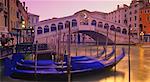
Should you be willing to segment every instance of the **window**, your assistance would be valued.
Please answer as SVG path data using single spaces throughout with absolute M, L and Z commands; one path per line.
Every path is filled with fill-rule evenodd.
M 142 20 L 141 16 L 139 20 L 141 21 Z
M 113 25 L 111 25 L 110 30 L 115 31 L 115 26 Z
M 118 27 L 115 29 L 117 30 L 115 31 L 120 33 L 121 32 L 121 28 L 119 27 Z
M 103 23 L 102 22 L 98 22 L 98 27 L 102 27 L 101 28 L 103 27 Z
M 69 28 L 70 26 L 70 21 L 66 21 L 65 24 L 65 28 Z
M 8 16 L 4 15 L 5 25 L 6 28 L 7 26 L 7 17 Z
M 77 21 L 78 20 L 74 19 L 72 21 L 72 27 L 76 27 L 77 25 Z
M 118 20 L 118 23 L 120 23 L 120 20 Z
M 42 27 L 38 27 L 37 32 L 37 34 L 42 34 Z
M 134 25 L 136 28 L 136 23 Z
M 134 16 L 136 22 L 137 18 L 135 15 L 135 18 Z
M 126 14 L 124 16 L 126 19 Z
M 134 13 L 135 15 L 137 12 L 137 10 L 135 10 Z
M 91 25 L 96 27 L 96 20 L 92 20 Z
M 51 24 L 51 31 L 56 31 L 56 25 L 55 24 Z
M 105 22 L 104 29 L 109 29 L 109 25 L 110 24 L 106 23 Z
M 50 32 L 49 31 L 49 26 L 47 25 L 45 25 L 44 29 L 44 33 Z
M 130 16 L 130 21 L 132 21 L 132 18 Z
M 19 12 L 16 12 L 17 18 L 19 18 Z
M 150 23 L 150 16 L 147 16 L 147 21 L 149 21 Z
M 127 34 L 127 30 L 125 29 L 123 29 L 122 32 L 122 34 Z
M 36 17 L 36 24 L 39 20 L 38 17 L 37 19 Z
M 58 30 L 64 29 L 63 28 L 63 24 L 64 23 L 60 22 L 58 24 Z
M 131 15 L 132 14 L 131 10 L 129 14 Z

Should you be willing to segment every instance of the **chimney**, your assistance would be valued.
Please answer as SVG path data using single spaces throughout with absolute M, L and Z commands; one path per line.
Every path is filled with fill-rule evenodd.
M 119 5 L 117 5 L 117 9 L 119 9 Z
M 28 11 L 28 7 L 26 7 L 26 11 Z
M 25 7 L 25 2 L 23 2 L 23 7 Z

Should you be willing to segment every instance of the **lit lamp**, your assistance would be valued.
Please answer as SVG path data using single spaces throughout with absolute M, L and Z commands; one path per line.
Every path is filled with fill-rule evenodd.
M 143 43 L 143 39 L 144 33 L 143 30 L 141 33 L 140 31 L 141 40 Z
M 25 28 L 25 21 L 22 21 L 22 26 L 20 27 Z

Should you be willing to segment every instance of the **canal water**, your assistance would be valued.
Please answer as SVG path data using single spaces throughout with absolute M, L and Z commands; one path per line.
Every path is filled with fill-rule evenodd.
M 128 46 L 117 46 L 117 55 L 121 53 L 121 48 L 124 47 L 126 52 L 126 54 L 125 58 L 120 61 L 116 66 L 116 72 L 115 72 L 113 67 L 111 71 L 98 73 L 92 75 L 88 75 L 81 77 L 73 77 L 73 82 L 128 82 L 128 50 Z M 138 46 L 131 46 L 131 82 L 150 82 L 150 48 L 145 48 Z M 103 50 L 103 46 L 83 46 L 77 45 L 79 46 L 72 46 L 71 53 L 71 55 L 84 55 L 91 56 L 98 55 L 96 54 L 102 50 Z M 1 82 L 38 82 L 36 81 L 29 81 L 23 80 L 13 79 L 9 77 L 7 77 L 1 76 Z M 108 46 L 107 49 L 108 49 L 108 53 L 111 52 L 112 48 L 112 46 Z M 0 71 L 3 71 L 1 65 L 1 69 Z M 51 82 L 53 81 L 49 81 L 47 82 Z

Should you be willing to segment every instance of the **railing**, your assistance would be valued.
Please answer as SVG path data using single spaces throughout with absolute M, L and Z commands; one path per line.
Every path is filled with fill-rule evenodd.
M 0 26 L 0 32 L 7 33 L 8 33 L 8 27 Z
M 2 59 L 9 56 L 13 54 L 13 46 L 8 46 L 10 47 L 1 47 L 0 50 L 0 59 Z

